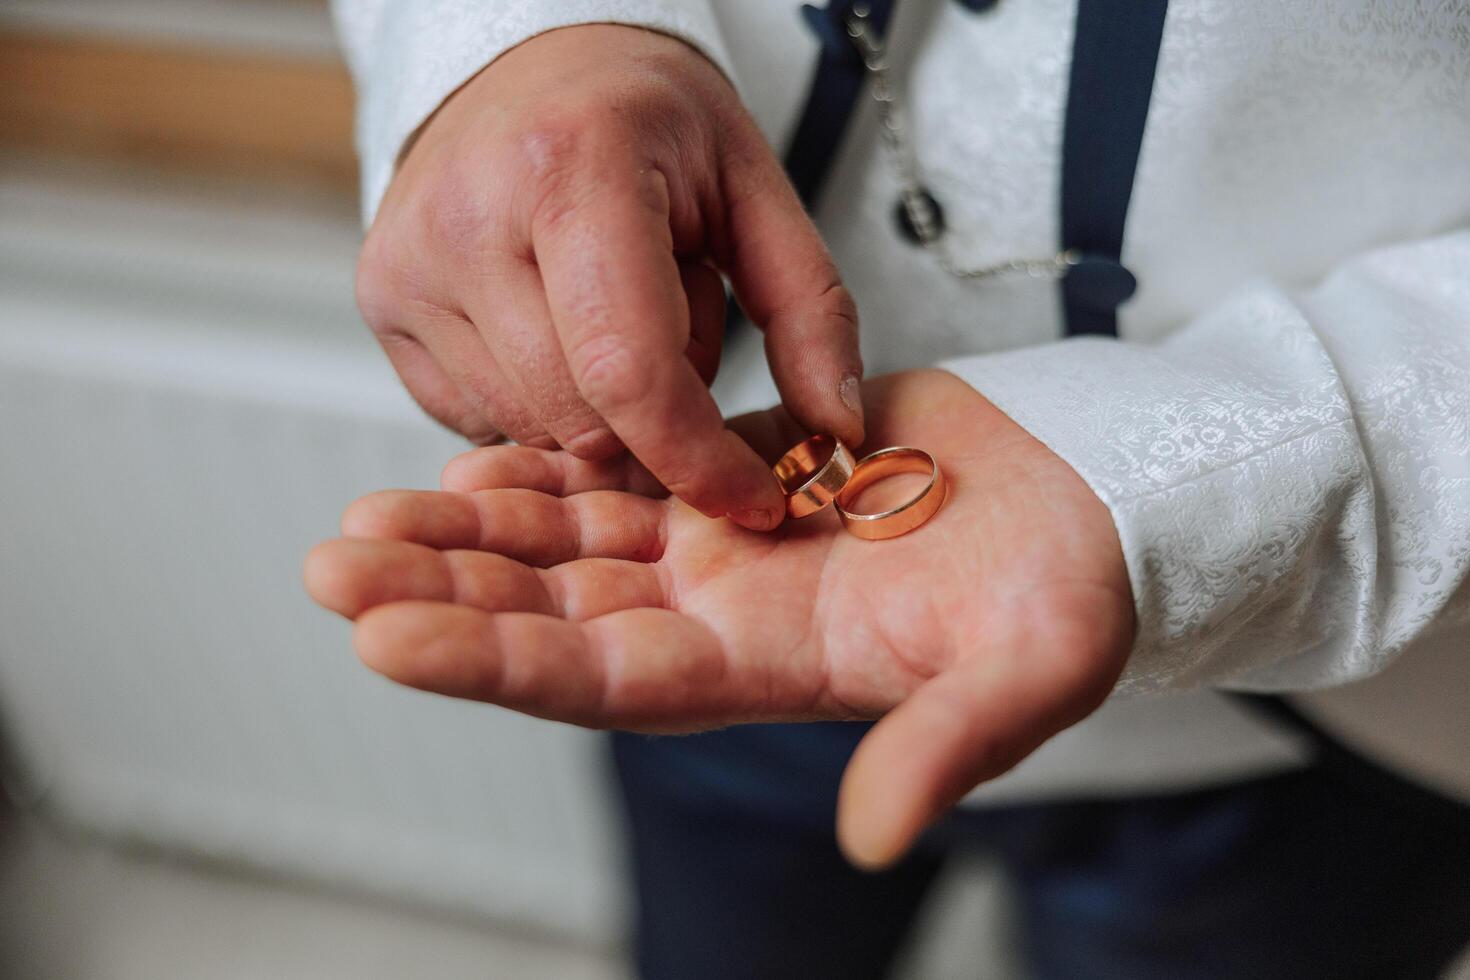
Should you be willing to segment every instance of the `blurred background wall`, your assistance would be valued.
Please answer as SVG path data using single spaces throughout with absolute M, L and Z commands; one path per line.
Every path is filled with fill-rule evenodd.
M 350 282 L 359 235 L 351 135 L 352 95 L 323 4 L 303 0 L 3 0 L 0 9 L 0 706 L 9 797 L 71 834 L 405 899 L 588 945 L 616 936 L 620 898 L 599 743 L 591 734 L 392 688 L 354 663 L 345 626 L 310 606 L 299 586 L 304 550 L 333 533 L 343 504 L 374 487 L 436 485 L 439 466 L 463 446 L 425 420 L 400 389 L 354 311 Z M 3 900 L 12 964 L 0 976 L 27 976 L 47 962 L 23 948 L 47 926 Z
M 0 747 L 7 809 L 0 813 L 0 977 L 24 977 L 612 977 L 624 974 L 617 944 L 625 908 L 601 739 L 592 734 L 391 687 L 356 664 L 345 625 L 310 605 L 299 587 L 300 561 L 312 542 L 333 534 L 344 503 L 381 486 L 435 486 L 440 465 L 463 446 L 424 419 L 402 391 L 352 308 L 351 279 L 359 232 L 351 135 L 352 94 L 323 3 L 316 0 L 0 0 Z M 905 976 L 995 976 L 995 890 L 963 873 L 943 892 Z
M 175 174 L 211 174 L 311 188 L 344 202 L 351 199 L 356 175 L 351 143 L 352 95 L 350 81 L 339 60 L 324 4 L 315 0 L 5 0 L 0 11 L 0 138 L 12 149 L 93 159 L 109 165 L 130 164 Z

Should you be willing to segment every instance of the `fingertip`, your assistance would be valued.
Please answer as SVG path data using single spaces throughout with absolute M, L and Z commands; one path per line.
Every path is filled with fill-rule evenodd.
M 371 608 L 399 601 L 420 599 L 451 602 L 455 595 L 455 576 L 439 551 L 409 542 L 343 538 L 318 545 L 307 557 L 306 574 L 308 591 L 319 604 L 349 619 L 355 619 Z
M 871 873 L 879 873 L 889 869 L 902 858 L 907 851 L 893 847 L 890 843 L 860 825 L 844 828 L 840 823 L 837 836 L 839 848 L 847 862 L 858 870 Z
M 368 610 L 357 619 L 353 634 L 354 649 L 363 665 L 401 685 L 463 697 L 474 697 L 484 682 L 480 631 L 488 617 L 477 611 L 436 601 L 412 600 L 384 604 Z
M 348 538 L 393 538 L 393 523 L 390 519 L 393 504 L 405 491 L 385 490 L 366 495 L 350 503 L 344 511 L 340 525 L 341 534 Z
M 350 503 L 344 512 L 341 523 L 341 536 L 351 539 L 406 540 L 427 533 L 432 540 L 437 540 L 443 525 L 457 526 L 465 521 L 465 515 L 456 510 L 447 518 L 441 511 L 441 502 L 461 495 L 430 491 L 397 489 L 377 491 Z
M 900 861 L 943 809 L 933 806 L 928 760 L 923 759 L 926 734 L 903 722 L 907 704 L 882 719 L 856 747 L 838 790 L 838 814 L 835 821 L 839 847 L 853 866 L 874 872 Z
M 338 559 L 338 540 L 320 542 L 311 548 L 303 562 L 303 585 L 309 596 L 319 605 L 331 611 L 350 618 L 347 604 L 342 602 L 342 566 Z
M 768 532 L 773 530 L 781 524 L 785 516 L 784 508 L 753 508 L 733 511 L 725 515 L 737 524 L 749 530 L 760 532 Z
M 472 494 L 421 490 L 387 490 L 371 494 L 352 503 L 343 514 L 342 533 L 345 538 L 396 541 L 410 541 L 436 548 L 475 548 L 480 538 L 481 518 Z
M 712 439 L 697 447 L 691 447 L 689 458 L 681 462 L 681 472 L 672 479 L 662 478 L 657 470 L 650 466 L 650 470 L 672 494 L 707 517 L 714 519 L 727 518 L 739 526 L 752 531 L 765 532 L 777 528 L 785 517 L 786 498 L 771 468 L 738 433 L 723 427 Z
M 839 847 L 847 860 L 857 869 L 876 872 L 890 867 L 907 853 L 917 836 L 913 808 L 868 765 L 863 752 L 865 742 L 860 744 L 842 779 L 839 791 L 836 825 L 836 834 Z
M 728 508 L 726 515 L 738 525 L 752 531 L 769 532 L 779 527 L 785 519 L 787 504 L 785 494 L 770 467 L 742 440 L 732 432 L 726 430 L 727 437 L 738 444 L 743 455 L 747 456 L 750 462 L 749 477 L 750 482 L 746 492 L 734 500 L 734 506 Z
M 361 662 L 370 669 L 390 679 L 406 683 L 400 679 L 404 648 L 414 644 L 416 638 L 411 630 L 412 620 L 405 620 L 399 603 L 369 609 L 356 620 L 353 631 L 353 646 Z
M 472 476 L 478 467 L 478 460 L 488 447 L 480 447 L 452 457 L 441 470 L 440 481 L 441 490 L 448 492 L 467 492 L 478 488 L 472 481 Z
M 452 494 L 470 494 L 485 490 L 520 487 L 559 495 L 564 482 L 563 453 L 559 450 L 543 450 L 516 445 L 477 448 L 458 455 L 445 464 L 440 476 L 440 490 Z

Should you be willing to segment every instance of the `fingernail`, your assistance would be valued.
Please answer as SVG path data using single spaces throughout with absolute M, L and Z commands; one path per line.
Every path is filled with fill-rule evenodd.
M 864 416 L 861 399 L 860 380 L 856 375 L 848 374 L 841 380 L 839 387 L 839 394 L 842 401 L 861 422 Z
M 758 531 L 769 531 L 779 523 L 779 517 L 771 511 L 755 509 L 730 513 L 728 516 L 735 522 L 748 529 Z

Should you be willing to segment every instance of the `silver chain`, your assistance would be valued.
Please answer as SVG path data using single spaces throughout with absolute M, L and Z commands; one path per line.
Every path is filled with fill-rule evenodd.
M 897 91 L 891 77 L 884 44 L 871 26 L 868 7 L 857 3 L 847 19 L 847 32 L 862 59 L 870 81 L 870 93 L 877 105 L 881 137 L 898 176 L 901 202 L 910 225 L 922 245 L 948 274 L 964 279 L 991 279 L 1016 276 L 1059 280 L 1081 257 L 1075 250 L 1062 251 L 1044 259 L 1015 259 L 985 267 L 964 267 L 956 262 L 943 240 L 942 230 L 938 227 L 931 199 L 924 190 L 915 153 L 907 138 Z

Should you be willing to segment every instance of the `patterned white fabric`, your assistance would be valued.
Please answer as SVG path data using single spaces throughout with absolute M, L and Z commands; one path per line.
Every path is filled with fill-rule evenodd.
M 1433 240 L 1374 252 L 1332 274 L 1321 286 L 1298 297 L 1267 285 L 1246 289 L 1156 346 L 1077 340 L 956 363 L 954 369 L 1070 462 L 1109 505 L 1125 545 L 1141 629 L 1121 691 L 1222 684 L 1268 691 L 1337 685 L 1378 671 L 1422 633 L 1466 629 L 1470 614 L 1470 231 Z
M 719 63 L 726 63 L 715 19 L 706 0 L 377 0 L 334 0 L 333 12 L 359 92 L 357 140 L 361 164 L 361 185 L 365 216 L 370 220 L 392 176 L 398 157 L 413 134 L 449 94 L 505 51 L 530 38 L 553 29 L 588 23 L 614 22 L 646 27 L 682 38 Z
M 1388 0 L 1174 0 L 1169 10 L 1128 222 L 1123 261 L 1139 276 L 1140 292 L 1121 310 L 1122 340 L 1062 341 L 1056 289 L 1046 282 L 970 283 L 949 278 L 893 232 L 894 184 L 874 131 L 871 105 L 860 108 L 817 218 L 864 316 L 864 355 L 872 373 L 941 362 L 979 388 L 1071 463 L 1109 505 L 1123 540 L 1141 626 L 1122 692 L 1180 691 L 1215 686 L 1278 690 L 1318 688 L 1372 675 L 1421 640 L 1470 635 L 1470 232 L 1470 3 L 1411 4 Z M 905 0 L 892 27 L 894 58 L 928 185 L 944 205 L 956 250 L 966 263 L 1049 255 L 1057 246 L 1060 143 L 1072 39 L 1073 0 L 1006 0 L 982 16 L 946 0 Z M 363 92 L 361 136 L 370 213 L 402 143 L 447 92 L 507 47 L 557 23 L 594 20 L 640 23 L 684 37 L 720 62 L 776 145 L 784 143 L 807 87 L 816 49 L 797 18 L 797 0 L 337 0 L 338 13 Z M 1074 732 L 1115 723 L 1130 702 L 1118 699 Z M 1062 737 L 1080 752 L 1089 740 Z

